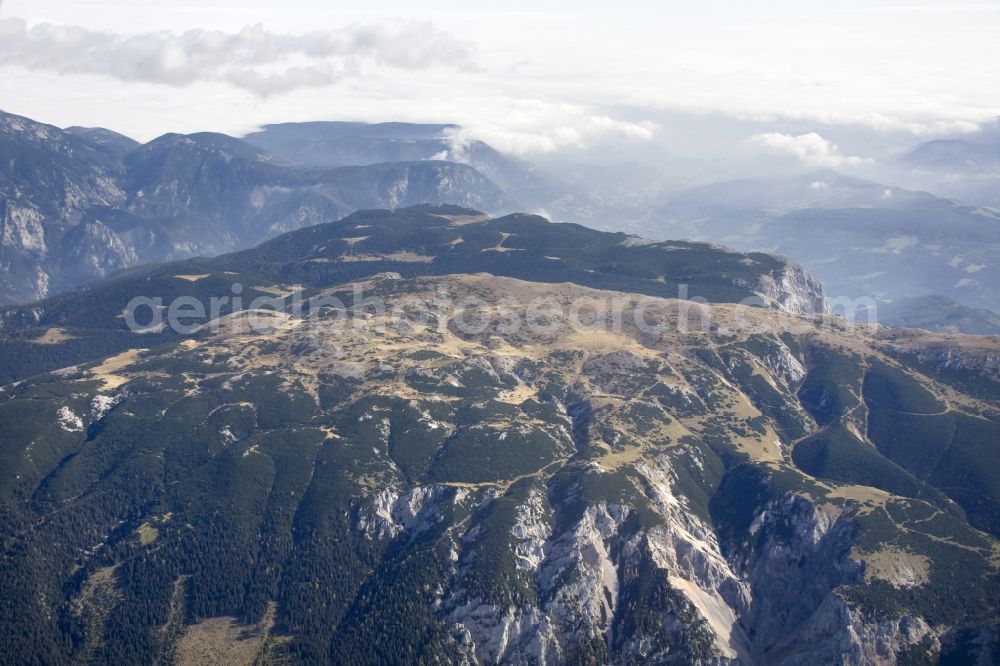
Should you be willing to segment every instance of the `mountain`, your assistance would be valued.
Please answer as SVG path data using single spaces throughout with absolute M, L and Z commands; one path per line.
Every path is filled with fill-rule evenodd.
M 448 152 L 452 148 L 447 137 L 460 129 L 457 125 L 438 124 L 374 123 L 322 121 L 318 122 L 284 123 L 265 125 L 258 131 L 244 136 L 243 140 L 288 163 L 306 166 L 323 167 L 372 164 L 382 162 L 427 160 Z
M 968 137 L 932 140 L 919 144 L 898 159 L 895 166 L 899 169 L 897 179 L 917 187 L 928 189 L 943 196 L 978 205 L 1000 208 L 1000 125 L 994 125 Z
M 142 144 L 129 137 L 105 128 L 97 128 L 73 126 L 64 129 L 64 131 L 101 148 L 113 156 L 120 160 L 130 152 Z
M 503 154 L 481 141 L 461 138 L 460 126 L 448 124 L 376 123 L 322 121 L 310 122 L 271 124 L 243 137 L 245 141 L 262 149 L 289 164 L 314 167 L 330 167 L 404 161 L 445 160 L 469 165 L 498 185 L 520 206 L 540 207 L 557 196 L 562 186 L 552 178 L 541 174 L 528 162 Z
M 877 315 L 879 323 L 890 326 L 922 329 L 943 332 L 958 332 L 976 335 L 1000 335 L 1000 314 L 987 310 L 971 308 L 946 297 L 936 296 L 926 296 L 878 306 Z
M 0 218 L 0 302 L 34 300 L 48 293 L 52 277 L 46 269 L 46 259 L 53 253 L 57 254 L 66 233 L 73 228 L 83 210 L 96 205 L 114 206 L 122 202 L 124 195 L 118 183 L 124 168 L 114 157 L 100 147 L 53 127 L 8 114 L 0 114 Z
M 957 139 L 940 139 L 921 143 L 899 159 L 913 168 L 955 172 L 974 171 L 1000 171 L 1000 139 L 994 143 L 980 143 Z
M 333 167 L 348 164 L 370 164 L 389 161 L 442 159 L 469 165 L 498 185 L 519 210 L 529 210 L 565 221 L 579 222 L 592 227 L 619 230 L 624 222 L 642 217 L 648 206 L 666 186 L 665 177 L 657 168 L 635 162 L 617 163 L 603 159 L 582 163 L 551 159 L 538 164 L 502 153 L 482 141 L 467 138 L 460 126 L 447 124 L 373 123 L 323 121 L 271 124 L 242 138 L 288 164 L 316 167 Z
M 714 217 L 736 216 L 750 210 L 767 211 L 774 215 L 798 210 L 818 208 L 826 209 L 877 208 L 930 203 L 936 199 L 933 195 L 923 192 L 914 192 L 839 173 L 832 170 L 822 170 L 787 178 L 751 179 L 711 183 L 669 195 L 662 205 L 665 210 L 692 215 L 706 211 Z
M 252 252 L 218 259 L 218 268 L 245 263 L 257 292 L 287 293 L 285 278 L 314 277 L 302 314 L 280 308 L 227 314 L 191 335 L 0 387 L 0 568 L 0 650 L 16 663 L 557 663 L 802 664 L 991 663 L 1000 648 L 1000 487 L 994 465 L 1000 454 L 1000 340 L 867 327 L 771 308 L 700 305 L 701 327 L 686 329 L 693 305 L 672 299 L 478 274 L 454 274 L 456 264 L 420 258 L 459 238 L 493 269 L 527 270 L 516 258 L 563 248 L 562 262 L 589 255 L 611 285 L 655 285 L 640 275 L 654 258 L 669 269 L 675 255 L 730 265 L 739 255 L 705 247 L 616 244 L 619 260 L 590 255 L 587 231 L 519 216 L 480 223 L 456 215 L 418 233 L 427 243 L 395 246 L 411 225 L 391 225 L 379 211 L 281 237 Z M 323 258 L 353 256 L 366 273 L 389 264 L 388 250 L 414 277 L 386 274 L 338 284 Z M 225 274 L 181 275 L 199 264 L 189 261 L 169 268 L 184 287 L 221 283 Z M 593 303 L 614 303 L 621 322 L 603 317 Z M 145 295 L 161 294 L 161 277 L 148 273 Z M 420 274 L 415 267 L 439 262 L 449 275 Z
M 210 259 L 196 259 L 128 271 L 80 290 L 25 306 L 0 309 L 0 382 L 70 365 L 132 347 L 146 347 L 169 341 L 169 331 L 129 331 L 124 313 L 133 297 L 156 296 L 171 300 L 187 295 L 207 304 L 212 298 L 231 297 L 237 284 L 247 304 L 259 297 L 273 298 L 275 289 L 266 284 L 283 283 L 277 293 L 290 294 L 297 285 L 307 291 L 391 271 L 405 277 L 483 272 L 547 283 L 570 281 L 587 286 L 655 296 L 699 298 L 714 302 L 751 302 L 795 313 L 821 311 L 826 307 L 822 287 L 791 260 L 758 253 L 745 254 L 701 243 L 651 242 L 621 233 L 601 232 L 570 224 L 553 224 L 538 216 L 518 214 L 495 218 L 465 208 L 420 206 L 396 211 L 380 210 L 358 212 L 341 220 L 290 232 L 250 250 Z
M 61 129 L 0 112 L 0 254 L 0 304 L 31 302 L 132 266 L 196 255 L 211 255 L 246 248 L 290 230 L 336 219 L 362 208 L 407 206 L 423 203 L 449 203 L 496 212 L 511 209 L 510 201 L 498 186 L 467 164 L 439 160 L 403 161 L 336 168 L 304 168 L 285 165 L 251 144 L 220 134 L 165 135 L 141 146 L 118 134 L 98 128 Z
M 127 157 L 126 211 L 151 218 L 192 219 L 202 230 L 198 242 L 203 245 L 184 248 L 186 254 L 215 254 L 252 245 L 283 232 L 339 218 L 359 208 L 408 206 L 420 203 L 450 203 L 496 210 L 506 206 L 505 196 L 495 185 L 466 165 L 441 161 L 403 162 L 314 170 L 291 169 L 273 164 L 270 156 L 243 142 L 224 135 L 205 133 L 187 136 L 167 135 L 138 149 Z
M 1000 295 L 994 287 L 1000 280 L 1000 268 L 994 260 L 1000 250 L 1000 211 L 966 206 L 925 193 L 914 192 L 824 171 L 788 179 L 739 181 L 694 188 L 671 197 L 645 222 L 631 228 L 646 237 L 708 239 L 740 249 L 772 252 L 795 257 L 804 267 L 819 278 L 832 298 L 870 298 L 889 301 L 940 294 L 976 308 L 1000 310 Z

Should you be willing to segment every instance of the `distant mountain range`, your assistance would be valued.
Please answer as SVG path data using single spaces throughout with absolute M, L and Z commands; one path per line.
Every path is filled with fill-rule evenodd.
M 870 296 L 884 303 L 938 294 L 975 308 L 1000 311 L 1000 263 L 1000 211 L 966 206 L 928 194 L 883 185 L 826 170 L 792 178 L 725 182 L 690 189 L 669 197 L 645 222 L 634 226 L 633 231 L 652 238 L 687 238 L 721 243 L 743 250 L 767 251 L 793 257 L 823 282 L 829 296 L 855 298 Z
M 943 171 L 968 172 L 984 171 L 989 172 L 1000 172 L 1000 139 L 992 141 L 976 142 L 959 139 L 940 139 L 922 143 L 901 157 L 901 161 L 915 168 Z
M 9 114 L 0 114 L 0 152 L 9 156 L 0 167 L 0 304 L 33 302 L 131 267 L 194 256 L 212 256 L 253 246 L 284 232 L 335 220 L 359 209 L 405 207 L 423 203 L 460 205 L 492 213 L 539 208 L 604 229 L 625 229 L 654 239 L 685 238 L 792 256 L 822 280 L 833 297 L 873 297 L 884 304 L 938 295 L 974 309 L 1000 311 L 1000 266 L 993 260 L 1000 248 L 1000 212 L 967 206 L 927 194 L 824 171 L 791 178 L 721 182 L 686 190 L 663 198 L 652 213 L 642 212 L 656 179 L 637 167 L 562 168 L 563 180 L 478 141 L 464 139 L 458 126 L 442 124 L 316 122 L 269 125 L 241 139 L 215 133 L 168 134 L 142 145 L 108 129 L 72 127 L 61 129 Z M 922 168 L 943 168 L 954 162 L 986 169 L 990 148 L 985 142 L 972 149 L 957 140 L 922 144 L 905 159 Z M 982 316 L 956 317 L 942 310 L 940 321 L 925 318 L 932 310 L 924 306 L 922 324 L 930 329 L 981 331 Z
M 538 212 L 557 219 L 578 222 L 596 227 L 615 228 L 623 221 L 637 219 L 665 184 L 663 175 L 654 167 L 633 162 L 611 163 L 604 161 L 582 164 L 560 161 L 546 162 L 541 166 L 500 152 L 484 142 L 467 138 L 459 126 L 449 124 L 373 123 L 320 121 L 266 125 L 256 132 L 246 135 L 243 139 L 287 164 L 325 168 L 386 162 L 422 160 L 446 160 L 469 165 L 498 185 L 514 203 L 516 209 Z
M 546 184 L 544 179 L 530 163 L 503 154 L 482 141 L 461 139 L 459 126 L 442 124 L 374 123 L 322 121 L 265 125 L 260 131 L 246 135 L 243 140 L 258 147 L 287 164 L 312 167 L 330 167 L 373 164 L 389 162 L 450 161 L 471 166 L 509 193 L 516 192 L 515 198 L 523 205 L 537 205 L 551 195 L 550 187 L 558 187 L 555 183 Z
M 251 144 L 222 134 L 165 135 L 144 145 L 100 127 L 62 129 L 0 112 L 0 152 L 5 158 L 0 166 L 0 303 L 28 302 L 72 288 L 130 266 L 197 255 L 213 255 L 251 246 L 286 231 L 336 219 L 362 208 L 407 206 L 422 203 L 451 203 L 496 212 L 512 209 L 511 200 L 498 185 L 468 164 L 445 160 L 444 155 L 394 152 L 395 161 L 382 162 L 353 155 L 359 165 L 335 168 L 290 164 Z M 497 160 L 498 171 L 503 161 L 483 143 L 471 149 Z
M 895 166 L 900 168 L 899 178 L 912 186 L 929 189 L 941 195 L 970 203 L 1000 208 L 1000 123 L 972 135 L 960 138 L 937 139 L 919 144 L 899 157 Z
M 879 305 L 877 319 L 879 323 L 890 326 L 922 329 L 949 333 L 958 332 L 976 335 L 1000 335 L 1000 314 L 989 310 L 971 308 L 946 297 L 938 296 L 925 296 Z

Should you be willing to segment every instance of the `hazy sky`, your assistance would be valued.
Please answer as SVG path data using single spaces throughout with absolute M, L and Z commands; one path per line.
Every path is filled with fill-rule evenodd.
M 506 0 L 490 9 L 459 1 L 375 2 L 216 0 L 165 3 L 122 0 L 4 0 L 0 8 L 0 108 L 57 124 L 104 125 L 145 140 L 167 131 L 219 130 L 238 134 L 266 122 L 314 119 L 456 121 L 500 148 L 530 154 L 612 138 L 643 141 L 657 134 L 667 112 L 715 112 L 737 117 L 803 119 L 818 127 L 841 122 L 925 135 L 968 130 L 1000 113 L 1000 2 L 813 2 L 559 2 Z M 788 137 L 763 133 L 753 141 L 829 165 L 852 158 L 818 136 Z

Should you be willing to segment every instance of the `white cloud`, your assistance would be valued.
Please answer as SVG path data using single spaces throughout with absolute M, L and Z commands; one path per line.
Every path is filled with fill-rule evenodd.
M 550 152 L 615 136 L 642 139 L 654 130 L 634 119 L 659 118 L 669 136 L 671 118 L 680 114 L 771 121 L 773 126 L 712 136 L 721 144 L 762 130 L 799 134 L 805 126 L 831 138 L 846 124 L 848 130 L 872 128 L 904 144 L 914 135 L 928 138 L 976 131 L 1000 110 L 1000 40 L 996 40 L 1000 12 L 901 12 L 890 15 L 845 11 L 838 5 L 812 0 L 796 3 L 740 3 L 738 17 L 720 21 L 717 7 L 678 2 L 652 3 L 644 11 L 626 12 L 606 3 L 583 3 L 569 11 L 549 3 L 512 0 L 504 4 L 443 2 L 342 4 L 292 0 L 280 4 L 238 0 L 169 3 L 110 0 L 3 0 L 3 11 L 30 21 L 0 22 L 0 78 L 6 110 L 61 124 L 101 124 L 147 139 L 164 131 L 208 129 L 236 133 L 267 122 L 313 119 L 455 122 L 476 130 L 475 136 L 520 153 Z M 240 27 L 260 21 L 267 29 L 260 40 Z M 809 159 L 840 164 L 851 157 L 819 153 Z M 399 15 L 428 19 L 431 23 L 392 22 Z M 863 149 L 883 156 L 885 145 Z M 902 5 L 925 4 L 919 0 L 897 0 Z M 353 20 L 366 23 L 332 30 Z M 86 49 L 72 42 L 80 34 Z M 846 135 L 836 134 L 846 151 Z
M 854 166 L 872 162 L 872 160 L 856 156 L 849 156 L 843 155 L 837 146 L 817 133 L 813 132 L 799 135 L 794 135 L 773 132 L 752 135 L 747 141 L 761 146 L 774 154 L 791 156 L 810 166 L 830 167 Z
M 387 67 L 405 70 L 422 70 L 437 66 L 470 71 L 477 70 L 470 44 L 436 28 L 430 22 L 390 20 L 298 34 L 270 32 L 258 24 L 235 32 L 192 30 L 180 33 L 166 31 L 137 34 L 126 34 L 44 23 L 31 26 L 21 18 L 0 19 L 0 65 L 11 65 L 63 74 L 99 74 L 130 82 L 145 82 L 181 86 L 203 81 L 225 82 L 263 97 L 302 88 L 319 87 L 364 74 L 366 66 Z
M 501 151 L 517 155 L 549 153 L 564 149 L 585 148 L 594 140 L 613 138 L 635 141 L 647 141 L 654 137 L 658 126 L 650 122 L 633 122 L 618 120 L 602 114 L 595 114 L 585 107 L 573 104 L 531 99 L 508 99 L 495 106 L 492 112 L 484 112 L 485 107 L 472 103 L 480 108 L 479 112 L 462 123 L 462 127 L 449 136 L 453 155 L 461 155 L 471 138 L 481 140 Z
M 1000 12 L 1000 4 L 993 2 L 981 2 L 979 3 L 964 3 L 920 5 L 915 4 L 897 5 L 883 5 L 847 10 L 855 12 L 890 13 L 967 13 Z
M 959 134 L 970 134 L 978 131 L 982 128 L 979 123 L 965 120 L 941 120 L 922 122 L 905 121 L 897 117 L 880 114 L 874 114 L 868 113 L 844 120 L 882 131 L 900 131 L 923 137 L 948 136 Z M 838 118 L 830 118 L 829 122 L 837 122 Z

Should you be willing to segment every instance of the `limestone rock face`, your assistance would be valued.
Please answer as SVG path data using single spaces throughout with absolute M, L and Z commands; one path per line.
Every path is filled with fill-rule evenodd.
M 810 313 L 822 313 L 828 311 L 828 305 L 823 288 L 819 281 L 808 273 L 798 264 L 790 260 L 785 260 L 785 265 L 779 270 L 773 273 L 761 276 L 752 286 L 753 290 L 769 302 L 776 304 L 786 311 L 797 314 Z

